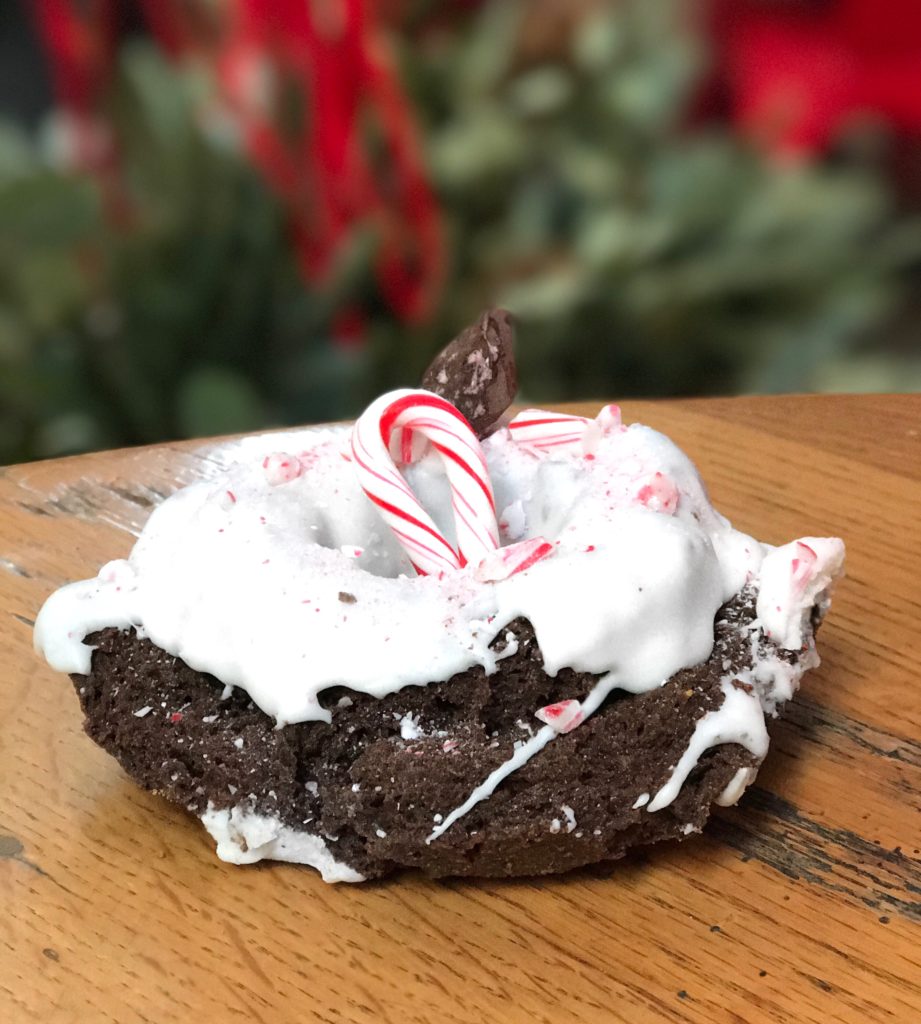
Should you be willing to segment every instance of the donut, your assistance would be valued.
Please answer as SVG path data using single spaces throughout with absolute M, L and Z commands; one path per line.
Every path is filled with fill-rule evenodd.
M 139 785 L 186 808 L 202 821 L 223 860 L 240 865 L 266 859 L 312 865 L 327 882 L 357 882 L 414 868 L 433 876 L 506 877 L 554 873 L 617 859 L 633 846 L 700 833 L 714 806 L 737 803 L 768 752 L 768 722 L 796 692 L 803 672 L 819 663 L 814 638 L 844 564 L 841 539 L 808 537 L 774 548 L 737 530 L 713 508 L 692 461 L 667 437 L 642 424 L 624 424 L 615 405 L 588 419 L 534 408 L 504 417 L 514 384 L 508 317 L 494 310 L 461 336 L 424 378 L 430 388 L 392 392 L 375 400 L 353 426 L 274 433 L 234 442 L 230 469 L 173 493 L 153 511 L 129 558 L 107 563 L 95 578 L 63 587 L 48 598 L 35 623 L 35 645 L 51 666 L 73 678 L 88 733 Z

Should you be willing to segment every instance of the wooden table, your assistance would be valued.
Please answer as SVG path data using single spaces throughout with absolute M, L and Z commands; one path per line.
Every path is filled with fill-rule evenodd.
M 85 737 L 69 681 L 52 673 L 31 651 L 31 623 L 45 595 L 67 580 L 90 576 L 104 560 L 126 555 L 152 504 L 176 487 L 214 470 L 227 456 L 200 442 L 102 454 L 0 470 L 0 635 L 5 663 L 0 700 L 0 875 L 5 913 L 0 931 L 0 1021 L 463 1022 L 672 1021 L 897 1022 L 921 1022 L 921 529 L 921 396 L 751 399 L 626 404 L 625 415 L 664 428 L 698 461 L 716 503 L 740 528 L 777 543 L 805 534 L 841 534 L 848 543 L 848 571 L 819 640 L 823 661 L 774 733 L 769 761 L 740 806 L 721 813 L 703 837 L 631 857 L 601 878 L 588 872 L 540 882 L 432 882 L 418 878 L 361 886 L 325 886 L 310 869 L 281 865 L 240 868 L 222 864 L 198 821 L 129 783 L 116 764 Z

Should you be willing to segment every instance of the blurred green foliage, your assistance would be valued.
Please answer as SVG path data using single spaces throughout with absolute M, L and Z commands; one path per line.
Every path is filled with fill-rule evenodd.
M 686 127 L 686 111 L 704 68 L 699 38 L 683 21 L 681 3 L 629 0 L 581 17 L 549 53 L 521 55 L 529 5 L 521 0 L 495 0 L 455 32 L 416 32 L 398 40 L 406 81 L 422 122 L 433 180 L 445 212 L 452 264 L 441 310 L 426 328 L 406 328 L 385 309 L 373 284 L 374 235 L 360 227 L 328 287 L 308 289 L 294 264 L 279 204 L 237 152 L 232 134 L 207 105 L 207 82 L 177 70 L 143 43 L 124 46 L 108 109 L 130 204 L 120 213 L 105 209 L 99 184 L 56 168 L 54 132 L 29 140 L 8 125 L 0 129 L 0 462 L 134 443 L 353 415 L 375 392 L 414 382 L 433 352 L 487 304 L 503 304 L 519 315 L 521 378 L 528 399 L 804 390 L 847 377 L 845 356 L 892 312 L 906 269 L 921 255 L 920 225 L 896 218 L 882 180 L 845 166 L 777 165 L 722 130 Z M 368 311 L 366 344 L 346 347 L 331 340 L 334 312 L 354 301 Z

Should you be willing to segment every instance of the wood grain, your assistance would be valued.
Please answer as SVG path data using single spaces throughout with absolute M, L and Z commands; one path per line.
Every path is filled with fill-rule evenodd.
M 126 554 L 152 506 L 174 488 L 215 470 L 233 454 L 213 443 L 185 443 L 0 469 L 0 638 L 6 658 L 0 704 L 0 880 L 5 911 L 0 933 L 0 1021 L 313 1021 L 334 1023 L 513 1022 L 907 1022 L 921 1021 L 921 668 L 917 628 L 921 613 L 921 397 L 865 397 L 628 403 L 624 413 L 670 433 L 697 460 L 717 505 L 743 529 L 775 543 L 809 533 L 842 535 L 848 543 L 848 572 L 820 638 L 823 666 L 807 678 L 800 698 L 773 730 L 772 751 L 753 791 L 712 823 L 705 837 L 635 855 L 603 875 L 585 872 L 546 881 L 433 883 L 416 877 L 358 887 L 327 887 L 311 870 L 282 865 L 235 868 L 220 863 L 197 820 L 130 785 L 116 764 L 82 735 L 79 709 L 66 679 L 54 675 L 31 651 L 31 624 L 45 595 L 65 581 L 92 575 L 103 561 Z

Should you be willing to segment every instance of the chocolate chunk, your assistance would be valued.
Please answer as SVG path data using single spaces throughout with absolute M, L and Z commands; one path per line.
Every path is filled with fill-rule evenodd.
M 514 328 L 510 314 L 506 310 L 492 309 L 482 314 L 476 323 L 466 328 L 437 355 L 423 375 L 421 386 L 451 401 L 467 418 L 479 438 L 485 437 L 496 424 L 513 400 L 517 390 L 517 372 L 513 353 Z

